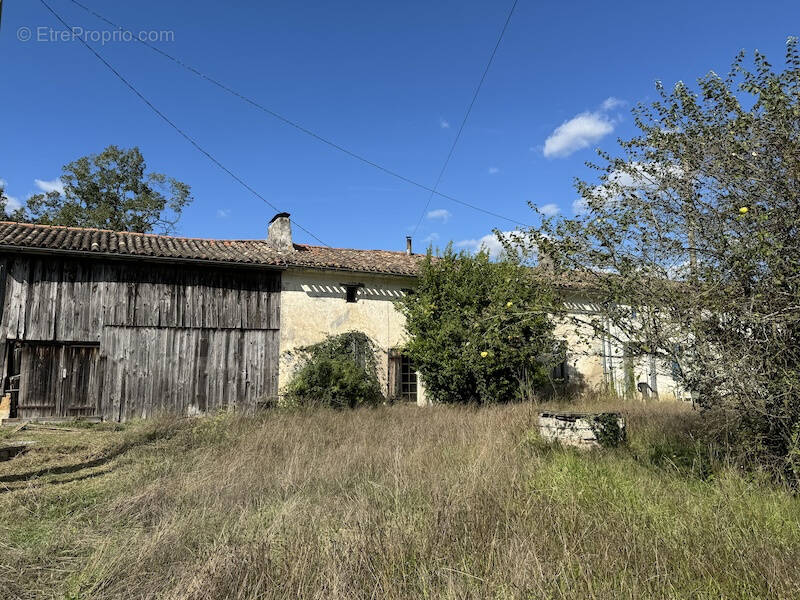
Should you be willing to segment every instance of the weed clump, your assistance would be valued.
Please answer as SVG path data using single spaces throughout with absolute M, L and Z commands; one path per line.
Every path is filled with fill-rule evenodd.
M 609 448 L 618 447 L 624 445 L 627 439 L 625 426 L 620 424 L 620 420 L 618 415 L 614 413 L 600 413 L 590 418 L 590 426 L 600 447 Z
M 364 333 L 353 331 L 343 334 L 329 337 L 322 342 L 302 348 L 297 351 L 300 355 L 300 366 L 287 389 L 286 398 L 288 404 L 297 406 L 320 405 L 336 408 L 354 408 L 361 405 L 375 405 L 383 399 L 377 374 L 376 349 L 374 342 Z

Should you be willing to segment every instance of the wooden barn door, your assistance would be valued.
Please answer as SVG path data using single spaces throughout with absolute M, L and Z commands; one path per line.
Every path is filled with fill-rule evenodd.
M 23 419 L 41 417 L 58 416 L 58 411 L 60 368 L 60 357 L 61 347 L 56 345 L 40 345 L 24 344 L 21 349 L 20 384 L 16 416 Z
M 60 416 L 68 417 L 95 416 L 100 414 L 98 403 L 97 385 L 98 379 L 97 369 L 99 352 L 99 346 L 64 346 L 61 355 L 61 367 Z
M 97 387 L 98 378 L 97 367 L 99 350 L 98 346 L 71 346 L 47 344 L 24 344 L 22 348 L 19 396 L 17 407 L 17 418 L 93 416 L 99 414 Z

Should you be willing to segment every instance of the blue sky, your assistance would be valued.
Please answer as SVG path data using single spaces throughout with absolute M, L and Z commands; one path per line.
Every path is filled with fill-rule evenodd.
M 121 2 L 82 0 L 88 6 L 135 31 L 171 31 L 161 48 L 327 138 L 427 186 L 434 183 L 508 11 L 511 2 L 215 2 L 199 0 Z M 633 134 L 630 106 L 653 97 L 653 81 L 692 81 L 710 70 L 725 72 L 738 49 L 761 50 L 780 66 L 787 36 L 800 34 L 800 2 L 702 2 L 520 2 L 439 189 L 444 193 L 528 224 L 534 220 L 527 201 L 570 216 L 576 195 L 572 179 L 590 175 L 583 162 L 592 159 L 597 146 L 614 152 L 617 138 Z M 37 0 L 6 0 L 0 34 L 0 132 L 0 175 L 10 196 L 21 201 L 58 178 L 63 164 L 112 144 L 140 147 L 150 167 L 191 184 L 194 198 L 178 227 L 181 235 L 223 238 L 262 238 L 274 210 L 247 192 L 158 118 L 77 41 L 42 41 L 60 26 Z M 235 99 L 137 43 L 113 42 L 92 45 L 152 102 L 247 183 L 330 246 L 401 249 L 418 220 L 429 194 L 350 158 Z M 514 225 L 439 197 L 433 199 L 414 240 L 416 249 L 450 240 L 472 248 L 494 228 L 513 229 Z M 47 0 L 69 23 L 94 32 L 109 28 L 66 0 Z M 32 40 L 19 41 L 20 27 L 30 28 Z M 296 229 L 295 241 L 316 243 Z

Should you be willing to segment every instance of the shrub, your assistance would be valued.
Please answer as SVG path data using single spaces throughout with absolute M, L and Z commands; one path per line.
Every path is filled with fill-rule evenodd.
M 286 397 L 291 404 L 304 405 L 324 405 L 336 408 L 353 407 L 365 404 L 375 404 L 382 400 L 375 356 L 375 345 L 364 333 L 354 331 L 335 336 L 330 336 L 322 342 L 297 350 L 301 357 L 300 367 L 287 389 Z
M 410 336 L 405 350 L 421 373 L 427 394 L 435 401 L 450 403 L 480 403 L 503 402 L 520 399 L 522 387 L 538 388 L 546 384 L 551 363 L 561 360 L 562 351 L 552 336 L 553 324 L 548 314 L 553 301 L 553 292 L 547 283 L 535 277 L 530 269 L 510 259 L 493 262 L 484 251 L 473 256 L 463 252 L 455 253 L 449 245 L 442 256 L 434 260 L 430 255 L 423 263 L 415 291 L 398 302 L 406 318 L 406 328 Z
M 624 445 L 626 441 L 626 430 L 624 426 L 620 426 L 619 419 L 619 415 L 615 413 L 600 413 L 590 418 L 590 426 L 600 446 L 608 448 Z

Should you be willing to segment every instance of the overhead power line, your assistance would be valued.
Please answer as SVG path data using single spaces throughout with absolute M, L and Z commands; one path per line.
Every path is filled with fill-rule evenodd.
M 110 20 L 77 0 L 68 0 L 73 4 L 100 20 L 120 31 L 129 34 L 131 38 L 186 70 L 201 78 L 259 110 L 328 146 L 393 177 L 443 198 L 491 216 L 519 225 L 527 227 L 527 224 L 446 194 L 410 178 L 351 150 L 334 141 L 319 134 L 296 122 L 210 76 L 138 36 L 131 30 Z M 508 20 L 503 30 L 508 26 Z
M 157 115 L 218 167 L 225 172 L 252 194 L 264 202 L 278 213 L 282 211 L 273 204 L 217 159 L 162 112 L 100 54 L 80 36 L 75 36 L 79 41 L 142 101 Z M 74 29 L 44 0 L 40 0 L 41 4 L 65 27 L 69 30 Z M 294 221 L 296 226 L 324 246 L 329 246 L 308 229 Z
M 495 56 L 506 31 L 518 2 L 518 0 L 514 0 L 505 22 L 478 84 L 445 160 L 421 213 L 412 235 L 415 235 L 423 220 L 432 199 L 437 192 L 438 187 L 445 172 L 463 131 Z

